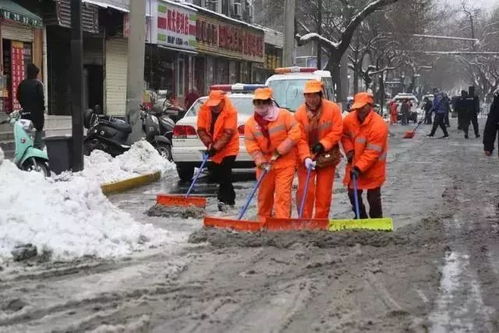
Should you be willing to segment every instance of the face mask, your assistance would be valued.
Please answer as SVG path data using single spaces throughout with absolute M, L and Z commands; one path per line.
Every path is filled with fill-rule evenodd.
M 270 111 L 271 106 L 269 105 L 263 105 L 259 106 L 255 106 L 254 108 L 254 111 L 261 116 L 264 117 L 268 115 Z

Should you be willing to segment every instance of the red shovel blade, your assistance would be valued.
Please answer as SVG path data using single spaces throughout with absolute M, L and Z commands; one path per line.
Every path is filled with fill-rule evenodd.
M 193 196 L 185 197 L 185 195 L 174 195 L 158 194 L 156 200 L 157 204 L 170 207 L 187 207 L 192 206 L 196 207 L 205 208 L 206 204 L 206 198 L 202 197 L 197 197 Z
M 408 139 L 409 138 L 413 138 L 415 134 L 415 131 L 406 131 L 403 137 L 404 138 Z
M 329 220 L 325 218 L 316 219 L 298 218 L 267 218 L 265 224 L 265 229 L 271 231 L 282 231 L 305 230 L 328 230 Z
M 264 226 L 264 222 L 256 221 L 249 221 L 233 219 L 229 219 L 216 217 L 208 217 L 208 216 L 204 218 L 204 226 L 209 227 L 225 229 L 230 229 L 238 231 L 243 231 L 254 232 L 261 231 Z

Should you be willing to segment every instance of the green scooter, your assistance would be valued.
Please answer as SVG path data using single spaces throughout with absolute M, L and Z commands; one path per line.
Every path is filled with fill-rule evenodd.
M 21 119 L 21 111 L 15 111 L 10 113 L 7 120 L 6 120 L 1 123 L 10 123 L 13 127 L 14 132 L 15 152 L 14 162 L 20 170 L 33 171 L 43 173 L 45 177 L 50 177 L 50 171 L 48 161 L 48 156 L 45 151 L 38 149 L 33 146 L 34 142 L 33 137 L 35 129 L 34 129 L 32 121 L 27 119 Z

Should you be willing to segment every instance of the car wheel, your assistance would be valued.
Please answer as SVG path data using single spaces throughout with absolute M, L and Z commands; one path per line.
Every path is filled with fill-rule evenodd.
M 177 163 L 177 172 L 179 177 L 181 181 L 186 182 L 191 180 L 194 174 L 194 167 L 192 166 L 186 166 L 178 165 Z

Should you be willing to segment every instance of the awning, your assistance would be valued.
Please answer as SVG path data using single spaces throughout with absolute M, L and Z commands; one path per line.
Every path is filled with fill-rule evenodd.
M 85 3 L 89 3 L 97 6 L 103 8 L 111 8 L 125 13 L 129 13 L 129 3 L 128 1 L 120 0 L 82 0 L 84 4 Z M 146 16 L 151 17 L 151 9 L 146 4 Z
M 88 0 L 82 0 L 83 3 L 88 3 L 104 8 L 109 8 L 116 9 L 116 10 L 128 13 L 129 11 L 128 6 L 122 5 L 120 6 L 113 3 L 104 1 Z
M 1 18 L 12 21 L 22 24 L 38 28 L 43 28 L 43 23 L 42 18 L 35 14 L 31 12 L 25 8 L 10 0 L 0 0 L 0 14 Z
M 164 45 L 158 44 L 156 45 L 160 48 L 169 50 L 177 52 L 182 52 L 187 54 L 196 55 L 199 53 L 195 51 L 178 48 L 169 47 Z

